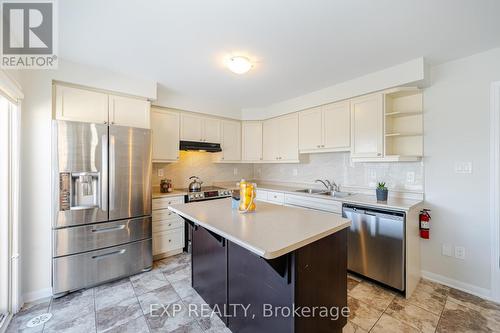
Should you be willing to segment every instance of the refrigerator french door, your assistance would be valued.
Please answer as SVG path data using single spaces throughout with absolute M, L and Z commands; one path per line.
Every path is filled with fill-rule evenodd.
M 54 216 L 52 236 L 53 240 L 53 292 L 56 296 L 147 270 L 152 267 L 151 186 L 151 135 L 149 130 L 100 124 L 60 121 L 53 121 L 53 170 Z

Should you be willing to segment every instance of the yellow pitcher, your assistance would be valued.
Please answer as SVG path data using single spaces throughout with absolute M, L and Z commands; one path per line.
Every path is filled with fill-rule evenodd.
M 239 212 L 244 213 L 251 212 L 255 211 L 256 207 L 255 203 L 256 191 L 256 184 L 248 182 L 243 179 L 239 182 L 240 190 L 240 199 Z

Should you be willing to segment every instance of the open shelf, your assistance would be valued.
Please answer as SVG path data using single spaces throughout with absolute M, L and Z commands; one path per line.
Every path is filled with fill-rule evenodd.
M 402 161 L 416 161 L 420 160 L 423 153 L 423 114 L 422 91 L 416 88 L 399 88 L 387 92 L 385 95 L 384 139 L 384 156 L 383 161 L 393 162 Z
M 394 133 L 386 133 L 385 136 L 388 137 L 394 137 L 411 136 L 420 136 L 423 134 L 420 132 L 396 132 Z
M 408 111 L 410 112 L 404 111 L 396 111 L 394 112 L 386 113 L 385 116 L 388 117 L 402 117 L 417 116 L 422 114 L 422 111 Z

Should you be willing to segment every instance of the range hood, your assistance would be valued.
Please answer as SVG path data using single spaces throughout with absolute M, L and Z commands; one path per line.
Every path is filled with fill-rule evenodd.
M 204 151 L 213 153 L 216 152 L 222 152 L 221 145 L 217 143 L 198 142 L 194 141 L 193 141 L 180 141 L 180 150 L 191 151 Z

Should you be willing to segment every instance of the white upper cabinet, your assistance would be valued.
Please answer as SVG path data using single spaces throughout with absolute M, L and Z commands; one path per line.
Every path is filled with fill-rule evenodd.
M 156 108 L 152 108 L 151 113 L 152 144 L 153 150 L 153 162 L 166 162 L 177 161 L 179 158 L 179 131 L 180 117 L 178 112 L 174 111 Z
M 150 101 L 143 99 L 113 95 L 95 91 L 60 85 L 55 85 L 55 118 L 61 120 L 108 124 L 106 123 L 122 126 L 145 128 L 150 129 Z
M 299 158 L 298 155 L 298 113 L 268 120 L 263 122 L 263 160 L 270 162 L 297 162 Z
M 221 143 L 220 131 L 221 121 L 218 119 L 199 116 L 186 113 L 182 113 L 181 116 L 181 125 L 180 134 L 181 140 L 186 141 L 206 142 L 213 143 Z
M 279 147 L 281 143 L 280 135 L 279 130 L 279 122 L 275 119 L 271 119 L 263 122 L 263 152 L 262 156 L 264 161 L 279 161 L 280 151 Z
M 110 123 L 113 125 L 142 128 L 150 129 L 150 102 L 146 100 L 113 95 L 109 95 L 109 107 Z
M 384 112 L 383 97 L 383 93 L 378 93 L 365 96 L 351 100 L 351 130 L 352 144 L 351 157 L 356 158 L 361 157 L 382 158 L 383 154 L 383 138 L 384 134 L 383 123 Z
M 199 142 L 203 141 L 203 132 L 202 128 L 203 124 L 203 118 L 201 117 L 189 114 L 181 114 L 180 121 L 180 139 L 184 141 L 195 141 Z
M 278 143 L 279 141 L 279 160 L 282 161 L 294 162 L 298 162 L 299 158 L 298 139 L 298 114 L 296 113 L 294 114 L 277 118 L 279 134 Z
M 340 102 L 313 108 L 299 113 L 299 150 L 304 153 L 319 152 L 344 151 L 350 150 L 350 113 L 349 102 Z
M 241 142 L 241 124 L 239 121 L 221 120 L 221 131 L 222 141 L 221 145 L 222 151 L 219 155 L 219 161 L 224 162 L 240 162 L 242 157 L 241 152 L 242 147 Z
M 55 97 L 56 101 L 55 106 L 55 118 L 59 120 L 99 123 L 103 124 L 108 123 L 108 94 L 87 90 L 65 86 L 57 85 L 55 87 Z
M 349 102 L 343 102 L 339 103 L 336 103 L 323 106 L 323 148 L 333 150 L 350 150 L 350 133 L 351 129 L 350 104 Z
M 262 160 L 263 134 L 263 126 L 262 122 L 258 121 L 242 121 L 242 161 L 256 162 Z
M 323 112 L 322 107 L 316 107 L 311 109 L 299 112 L 299 147 L 300 151 L 309 151 L 314 150 L 321 149 L 323 144 Z
M 221 120 L 212 118 L 204 118 L 202 127 L 203 131 L 203 139 L 205 142 L 214 143 L 221 143 Z

